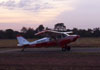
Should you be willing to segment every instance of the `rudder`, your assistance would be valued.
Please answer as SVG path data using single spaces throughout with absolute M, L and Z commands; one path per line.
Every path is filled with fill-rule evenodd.
M 20 46 L 29 45 L 29 41 L 28 41 L 23 37 L 21 35 L 17 35 L 17 38 L 18 42 L 17 46 Z

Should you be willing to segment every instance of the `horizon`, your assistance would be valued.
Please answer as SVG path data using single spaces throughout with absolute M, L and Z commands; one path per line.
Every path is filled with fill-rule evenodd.
M 100 30 L 100 27 L 96 27 L 94 28 L 86 28 L 88 29 L 82 28 L 77 28 L 75 29 L 82 30 L 88 30 L 89 29 L 94 30 L 99 28 Z M 4 29 L 0 29 L 1 30 L 5 31 L 6 30 L 10 29 L 14 31 L 19 31 L 20 32 L 23 27 L 18 30 L 11 28 Z M 39 26 L 35 28 L 29 27 L 25 27 L 26 29 L 33 28 L 31 29 L 36 30 Z M 55 29 L 53 28 L 46 27 L 43 25 L 44 26 L 44 30 L 47 28 L 51 29 L 51 30 Z M 71 28 L 66 28 L 66 31 L 68 29 L 73 30 L 75 27 Z
M 0 30 L 11 29 L 19 31 L 22 27 L 28 27 L 26 28 L 30 27 L 36 29 L 40 24 L 44 25 L 44 27 L 54 28 L 54 25 L 58 23 L 64 23 L 67 29 L 77 28 L 82 29 L 86 29 L 90 28 L 91 29 L 98 27 L 100 27 L 100 19 L 99 21 L 100 15 L 100 9 L 99 11 L 100 3 L 99 5 L 100 1 L 98 0 L 94 0 L 96 1 L 92 0 L 91 1 L 89 0 L 80 0 L 82 1 L 78 0 L 0 0 Z

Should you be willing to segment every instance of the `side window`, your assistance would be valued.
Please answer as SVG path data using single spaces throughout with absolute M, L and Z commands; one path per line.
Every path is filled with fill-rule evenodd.
M 63 34 L 61 34 L 61 38 L 64 38 L 68 35 Z
M 68 35 L 62 34 L 63 37 L 66 37 Z
M 60 35 L 59 36 L 58 34 L 57 39 L 61 39 L 67 36 L 68 35 L 62 34 Z

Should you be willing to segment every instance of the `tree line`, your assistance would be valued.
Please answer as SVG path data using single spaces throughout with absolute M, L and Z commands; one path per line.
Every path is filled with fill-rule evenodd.
M 23 27 L 20 31 L 15 31 L 12 29 L 0 30 L 0 39 L 16 39 L 16 35 L 21 35 L 25 37 L 26 38 L 42 38 L 40 36 L 36 36 L 35 33 L 45 30 L 53 30 L 51 29 L 47 27 L 42 26 L 44 25 L 39 25 L 36 29 Z M 56 31 L 60 31 L 64 32 L 71 31 L 75 34 L 80 35 L 82 37 L 100 37 L 100 28 L 88 29 L 80 29 L 76 28 L 70 29 L 66 29 L 66 25 L 65 27 L 64 23 L 57 23 L 56 25 L 55 23 L 54 29 L 52 29 Z

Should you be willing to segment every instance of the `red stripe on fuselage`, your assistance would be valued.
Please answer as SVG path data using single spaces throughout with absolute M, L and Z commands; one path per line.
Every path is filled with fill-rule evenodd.
M 38 44 L 32 45 L 29 46 L 32 47 L 48 47 L 53 46 L 57 46 L 57 42 L 53 41 L 49 42 L 41 43 Z

